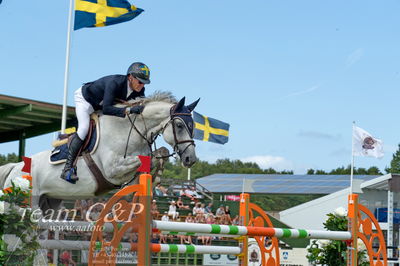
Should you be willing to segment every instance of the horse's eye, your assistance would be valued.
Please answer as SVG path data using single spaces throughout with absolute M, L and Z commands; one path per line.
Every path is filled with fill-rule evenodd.
M 177 123 L 177 128 L 182 129 L 184 127 L 183 123 Z

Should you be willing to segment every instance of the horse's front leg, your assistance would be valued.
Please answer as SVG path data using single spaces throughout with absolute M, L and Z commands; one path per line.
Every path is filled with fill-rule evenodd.
M 161 178 L 163 174 L 165 161 L 166 162 L 167 162 L 169 157 L 169 153 L 168 149 L 164 147 L 160 147 L 160 148 L 154 151 L 153 154 L 152 160 L 153 180 L 153 186 L 155 186 L 161 182 Z
M 114 160 L 112 166 L 111 164 L 111 169 L 107 170 L 111 172 L 109 176 L 113 178 L 123 176 L 127 174 L 135 174 L 136 170 L 141 164 L 141 163 L 138 156 L 126 156 L 126 158 L 120 157 Z

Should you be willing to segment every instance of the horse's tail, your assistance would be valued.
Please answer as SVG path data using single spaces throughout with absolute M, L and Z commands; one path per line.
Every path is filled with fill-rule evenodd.
M 18 163 L 8 163 L 8 164 L 1 166 L 0 167 L 0 188 L 3 188 L 6 180 L 11 171 L 12 171 L 17 164 Z

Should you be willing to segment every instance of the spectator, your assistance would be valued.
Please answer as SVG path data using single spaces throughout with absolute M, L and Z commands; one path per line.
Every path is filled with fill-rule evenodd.
M 72 257 L 69 251 L 65 250 L 61 253 L 60 258 L 61 263 L 65 265 L 66 266 L 71 266 L 69 265 L 76 266 L 76 262 L 72 260 Z
M 217 217 L 221 217 L 225 215 L 225 209 L 223 205 L 219 205 L 221 206 L 217 209 L 216 214 Z
M 152 200 L 151 209 L 151 214 L 153 219 L 158 219 L 159 212 L 158 209 L 156 202 L 156 200 Z
M 156 196 L 160 196 L 158 197 L 163 196 L 164 196 L 162 192 L 159 188 L 155 187 L 154 190 L 154 195 Z
M 190 190 L 189 194 L 196 199 L 200 199 L 202 198 L 201 194 L 200 196 L 193 185 Z
M 137 232 L 129 231 L 129 235 L 128 233 L 129 239 L 128 237 L 129 241 L 129 242 L 133 243 L 137 243 L 138 241 L 138 234 Z
M 92 206 L 93 204 L 94 206 L 94 202 L 93 199 L 88 199 L 87 202 L 88 207 Z
M 172 201 L 169 207 L 168 215 L 173 217 L 171 218 L 174 220 L 176 220 L 178 218 L 179 214 L 176 210 L 176 202 L 174 201 Z
M 159 184 L 157 186 L 156 184 L 155 191 L 157 196 L 167 196 L 167 189 Z
M 190 244 L 191 244 L 191 236 L 179 235 L 178 234 L 178 238 L 180 239 L 180 244 L 185 244 L 183 243 Z
M 167 190 L 166 192 L 168 196 L 177 196 L 174 190 L 174 186 L 172 185 L 170 185 Z M 179 197 L 179 192 L 178 195 Z
M 226 204 L 225 209 L 225 214 L 230 216 L 231 214 L 228 204 L 227 206 Z
M 215 222 L 214 215 L 210 213 L 208 214 L 206 214 L 206 223 L 209 224 L 213 224 Z
M 190 207 L 186 205 L 184 205 L 184 204 L 181 197 L 179 197 L 176 204 L 177 204 L 178 209 L 189 209 Z
M 168 213 L 169 212 L 165 211 L 163 217 L 162 215 L 161 221 L 169 221 L 169 218 Z
M 161 234 L 160 235 L 160 242 L 161 244 L 164 243 L 166 244 L 167 242 L 167 235 Z M 168 213 L 169 212 L 165 211 L 163 217 L 162 215 L 161 221 L 169 221 L 169 218 Z
M 83 219 L 86 219 L 86 212 L 88 211 L 89 205 L 88 207 L 88 202 L 85 200 L 81 200 L 82 214 Z
M 226 205 L 225 208 L 225 214 L 226 218 L 230 225 L 232 223 L 231 216 L 231 214 L 230 209 L 228 205 Z
M 194 216 L 196 216 L 201 213 L 201 203 L 196 203 L 194 207 L 193 208 L 192 212 Z
M 184 244 L 182 243 L 183 241 L 188 244 L 192 244 L 192 238 L 189 234 L 188 236 L 180 236 L 181 238 L 181 244 Z M 194 219 L 192 215 L 192 213 L 188 213 L 188 215 L 185 220 L 186 223 L 194 223 Z
M 196 202 L 199 197 L 200 199 L 200 197 L 197 192 L 196 193 L 195 187 L 192 186 L 192 187 L 186 189 L 185 192 L 188 196 L 188 197 L 190 196 L 192 200 L 196 200 Z
M 191 201 L 194 201 L 195 199 L 191 194 L 191 193 L 190 189 L 186 188 L 187 189 L 182 188 L 180 191 L 179 195 L 182 197 L 184 196 L 188 197 Z
M 213 214 L 211 213 L 210 213 L 206 214 L 206 216 L 205 223 L 208 224 L 213 224 L 215 223 Z M 205 245 L 211 245 L 211 242 L 213 237 L 209 236 L 206 236 L 204 240 L 205 240 Z
M 160 239 L 160 238 L 159 234 L 155 233 L 154 234 L 153 232 L 152 237 L 151 243 L 159 243 Z
M 74 208 L 76 211 L 77 216 L 81 218 L 79 219 L 82 220 L 82 211 L 81 200 L 76 200 L 74 204 Z
M 101 200 L 100 198 L 99 202 L 95 203 L 92 202 L 94 201 L 89 200 L 87 201 L 88 205 L 89 203 L 94 203 L 90 205 L 89 204 L 86 212 L 85 219 L 88 218 L 92 221 L 97 221 L 99 218 L 102 211 L 103 210 L 106 203 L 106 201 L 105 199 Z
M 232 221 L 232 225 L 240 225 L 240 220 L 239 215 L 236 215 L 234 219 Z
M 196 217 L 196 222 L 199 223 L 206 223 L 206 219 L 204 214 L 198 214 Z M 198 236 L 198 241 L 202 241 L 200 242 L 204 245 L 206 245 L 209 237 L 204 235 L 200 236 Z
M 230 217 L 226 215 L 222 215 L 220 219 L 220 224 L 225 225 L 230 225 L 231 223 L 229 218 Z
M 193 213 L 188 213 L 188 214 L 185 220 L 186 223 L 193 223 L 194 222 L 194 218 L 192 214 Z
M 205 213 L 209 214 L 207 213 L 209 213 L 213 214 L 212 209 L 213 204 L 214 203 L 210 202 L 205 209 Z
M 198 223 L 206 223 L 206 220 L 204 215 L 202 214 L 198 214 L 195 219 L 195 222 Z
M 68 220 L 67 214 L 69 213 L 67 209 L 66 210 L 65 206 L 61 206 L 58 212 L 57 219 L 59 221 L 65 220 L 64 221 Z
M 203 203 L 201 203 L 199 211 L 199 213 L 203 214 L 207 213 L 205 211 L 205 204 Z

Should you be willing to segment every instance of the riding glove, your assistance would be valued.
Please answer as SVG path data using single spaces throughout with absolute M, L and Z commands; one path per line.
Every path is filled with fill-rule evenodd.
M 130 109 L 130 114 L 134 113 L 135 114 L 141 114 L 143 112 L 144 106 L 140 105 L 139 106 L 135 106 L 131 108 Z

